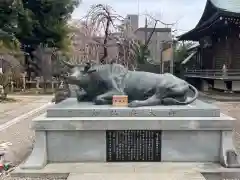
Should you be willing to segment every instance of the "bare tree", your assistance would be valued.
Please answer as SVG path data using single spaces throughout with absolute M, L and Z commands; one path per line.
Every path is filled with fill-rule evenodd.
M 109 63 L 108 60 L 109 56 L 108 47 L 117 46 L 119 53 L 114 62 L 120 63 L 127 67 L 131 69 L 135 69 L 139 63 L 144 63 L 149 53 L 148 47 L 151 41 L 151 39 L 155 31 L 157 24 L 162 24 L 166 26 L 174 25 L 174 23 L 166 23 L 147 14 L 148 19 L 152 22 L 153 26 L 152 30 L 149 36 L 146 37 L 145 42 L 139 42 L 133 31 L 132 32 L 131 27 L 125 27 L 129 25 L 123 23 L 124 18 L 116 13 L 110 6 L 101 4 L 97 4 L 92 6 L 86 16 L 80 22 L 76 23 L 73 31 L 84 39 L 90 44 L 91 44 L 88 48 L 89 51 L 86 53 L 89 59 L 91 53 L 101 55 L 101 50 L 103 50 L 103 55 L 99 58 L 100 64 Z M 72 57 L 71 64 L 77 64 Z M 111 43 L 113 39 L 115 40 L 112 45 Z M 119 33 L 113 33 L 117 31 Z
M 102 44 L 97 40 L 99 39 L 97 35 L 97 29 L 92 22 L 87 22 L 87 20 L 83 21 L 84 20 L 78 20 L 76 23 L 76 21 L 70 24 L 71 34 L 70 33 L 70 38 L 73 43 L 72 44 L 72 50 L 69 57 L 72 57 L 68 60 L 70 60 L 72 64 L 80 64 L 90 60 L 88 59 L 94 59 L 98 61 L 99 61 L 100 47 Z
M 89 50 L 88 57 L 90 53 L 95 54 L 101 55 L 103 49 L 103 55 L 99 59 L 100 63 L 105 64 L 103 63 L 108 63 L 113 62 L 113 57 L 110 57 L 108 51 L 111 47 L 115 47 L 119 53 L 117 53 L 117 57 L 114 58 L 114 61 L 123 65 L 131 69 L 135 69 L 137 64 L 135 60 L 136 58 L 134 48 L 139 44 L 134 33 L 131 28 L 128 24 L 124 23 L 124 18 L 116 13 L 110 6 L 101 4 L 96 4 L 98 5 L 93 5 L 87 14 L 80 22 L 76 23 L 72 29 L 74 33 L 89 43 L 88 44 L 92 44 L 88 48 Z M 76 64 L 73 60 L 69 61 L 73 64 Z
M 106 63 L 106 59 L 108 55 L 108 50 L 107 46 L 109 38 L 109 37 L 113 31 L 117 29 L 117 27 L 115 23 L 117 21 L 122 21 L 124 18 L 117 14 L 115 12 L 112 8 L 111 6 L 101 4 L 97 4 L 92 6 L 86 17 L 87 21 L 87 22 L 91 22 L 96 28 L 101 35 L 102 31 L 104 35 L 103 42 L 103 55 L 100 59 L 100 63 Z
M 136 45 L 134 50 L 136 54 L 136 60 L 138 63 L 139 64 L 145 64 L 143 63 L 153 64 L 148 60 L 148 56 L 150 56 L 149 45 L 151 42 L 152 37 L 155 31 L 158 24 L 164 25 L 165 27 L 174 26 L 175 23 L 166 23 L 164 22 L 160 19 L 158 19 L 149 14 L 146 14 L 145 29 L 145 41 L 143 42 L 141 42 L 137 45 Z M 149 35 L 148 34 L 147 29 L 149 24 L 152 25 L 152 29 Z M 166 43 L 165 41 L 164 43 Z M 169 41 L 168 43 L 170 43 Z
M 135 70 L 137 65 L 136 58 L 136 54 L 134 50 L 134 48 L 138 45 L 138 41 L 137 38 L 132 29 L 128 24 L 123 24 L 119 26 L 119 35 L 114 38 L 116 39 L 119 49 L 119 56 L 116 62 L 122 64 L 129 69 L 134 70 Z
M 149 17 L 147 18 L 151 20 L 149 21 L 152 21 L 153 25 L 153 28 L 149 36 L 145 42 L 145 47 L 146 47 L 148 46 L 151 39 L 155 31 L 158 24 L 161 24 L 167 27 L 171 26 L 169 27 L 171 27 L 175 25 L 176 23 L 177 22 L 173 23 L 168 23 L 164 22 L 160 19 L 158 19 L 148 14 L 145 16 Z

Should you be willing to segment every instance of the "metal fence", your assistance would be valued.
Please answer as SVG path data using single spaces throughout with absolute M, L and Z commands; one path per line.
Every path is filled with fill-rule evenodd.
M 221 69 L 217 69 L 213 70 L 209 69 L 207 70 L 186 70 L 184 74 L 186 76 L 192 76 L 207 77 L 211 77 L 228 76 L 240 76 L 240 69 L 227 69 L 225 72 Z

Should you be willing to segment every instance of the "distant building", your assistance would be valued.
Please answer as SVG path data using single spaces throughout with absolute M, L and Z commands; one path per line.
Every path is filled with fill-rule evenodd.
M 161 72 L 167 71 L 171 71 L 169 66 L 172 66 L 173 54 L 173 49 L 171 45 L 172 43 L 172 39 L 171 28 L 156 28 L 153 34 L 149 44 L 149 48 L 151 55 L 152 62 L 157 65 L 160 65 L 162 68 Z M 131 31 L 135 34 L 137 39 L 143 42 L 145 42 L 150 35 L 153 30 L 153 28 L 147 27 L 147 25 L 144 26 L 146 27 L 138 27 L 139 21 L 139 17 L 140 16 L 131 14 L 132 15 L 127 15 L 125 22 L 125 31 Z M 168 44 L 171 46 L 166 47 L 166 44 Z
M 169 28 L 156 28 L 153 34 L 149 44 L 149 49 L 151 53 L 151 57 L 154 63 L 155 64 L 159 64 L 161 63 L 161 59 L 163 59 L 163 63 L 164 62 L 170 61 L 172 57 L 170 53 L 172 52 L 170 51 L 168 51 L 168 53 L 161 52 L 166 49 L 163 46 L 163 44 L 167 42 L 170 43 L 172 42 L 171 29 Z M 141 27 L 143 28 L 138 28 L 136 32 L 135 33 L 138 39 L 144 42 L 147 35 L 148 38 L 153 30 L 153 28 L 147 28 Z M 168 48 L 168 49 L 172 50 L 169 48 Z M 165 57 L 164 55 L 165 53 Z
M 127 26 L 127 30 L 134 32 L 138 29 L 139 25 L 139 16 L 134 14 L 130 14 L 128 15 L 127 15 L 125 19 L 125 23 Z
M 199 43 L 198 47 L 183 62 L 189 61 L 188 64 L 188 68 L 184 75 L 187 80 L 197 87 L 205 91 L 209 88 L 212 88 L 224 91 L 240 92 L 240 55 L 239 51 L 240 43 L 240 0 L 233 1 L 221 0 L 207 0 L 205 8 L 201 17 L 195 28 L 178 37 L 178 41 L 194 41 Z
M 74 50 L 76 58 L 84 60 L 90 59 L 94 60 L 99 60 L 103 55 L 103 47 L 99 44 L 103 44 L 103 37 L 91 34 L 90 35 L 86 28 L 85 30 L 83 22 L 79 21 L 75 21 L 70 23 L 79 28 L 77 33 L 73 33 L 72 39 L 72 43 L 74 47 Z M 149 44 L 149 48 L 151 55 L 150 60 L 151 58 L 152 63 L 156 65 L 160 65 L 162 68 L 161 72 L 165 71 L 169 71 L 170 65 L 171 60 L 172 62 L 172 47 L 170 46 L 166 48 L 166 43 L 172 43 L 171 28 L 156 28 L 153 34 Z M 143 27 L 139 27 L 139 16 L 134 14 L 130 14 L 126 16 L 126 17 L 124 22 L 122 26 L 124 32 L 127 32 L 128 35 L 132 34 L 133 38 L 135 38 L 145 43 L 146 37 L 150 37 L 150 34 L 153 30 L 153 28 Z M 109 36 L 107 45 L 108 51 L 108 55 L 107 59 L 110 60 L 114 59 L 118 59 L 121 50 L 120 50 L 116 40 L 115 36 L 119 36 L 121 32 L 113 33 Z

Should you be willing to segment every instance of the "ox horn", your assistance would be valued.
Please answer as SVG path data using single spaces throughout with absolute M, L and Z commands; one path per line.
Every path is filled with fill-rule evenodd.
M 74 65 L 64 60 L 62 60 L 63 64 L 70 68 L 74 68 Z
M 90 63 L 86 63 L 86 66 L 84 68 L 84 72 L 89 72 L 87 71 L 91 68 L 91 64 Z

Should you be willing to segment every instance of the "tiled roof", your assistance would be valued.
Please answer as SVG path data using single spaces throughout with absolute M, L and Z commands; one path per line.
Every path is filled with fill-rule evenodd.
M 240 0 L 210 0 L 214 6 L 224 11 L 236 13 L 240 13 Z
M 193 39 L 188 35 L 192 35 L 198 29 L 203 28 L 207 26 L 213 22 L 216 21 L 219 16 L 226 15 L 232 16 L 236 16 L 240 17 L 240 0 L 207 0 L 206 6 L 202 16 L 195 28 L 188 32 L 180 36 L 179 35 L 179 40 L 188 39 L 189 41 L 189 37 L 192 41 Z

